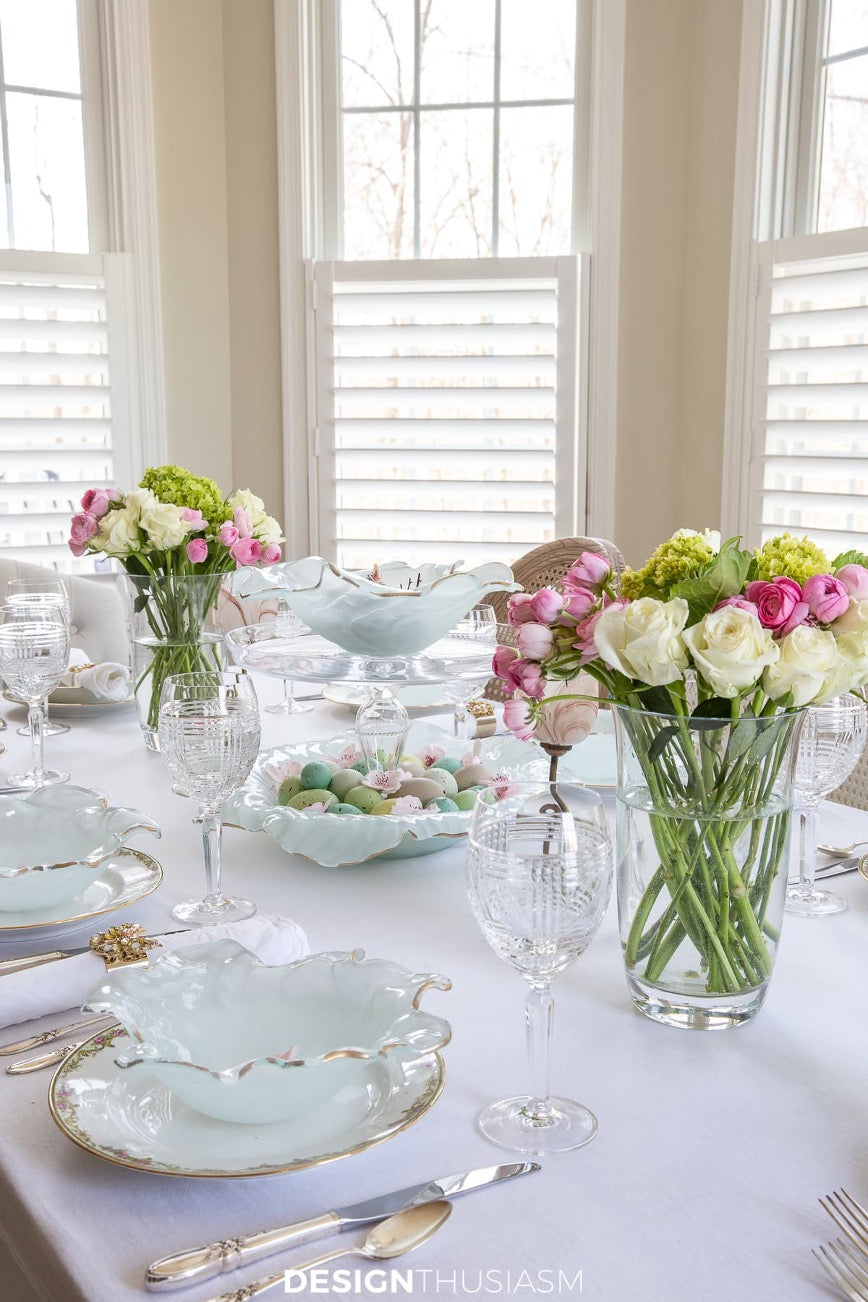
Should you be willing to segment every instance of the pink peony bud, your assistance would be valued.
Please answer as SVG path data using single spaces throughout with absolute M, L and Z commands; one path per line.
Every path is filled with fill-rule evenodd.
M 83 512 L 98 520 L 102 518 L 108 511 L 111 503 L 119 497 L 117 490 L 95 489 L 86 490 L 82 498 L 81 506 Z
M 70 539 L 68 542 L 68 546 L 73 555 L 77 557 L 81 557 L 85 553 L 85 549 L 84 545 L 77 543 Z
M 224 522 L 219 528 L 217 536 L 220 543 L 229 548 L 239 540 L 239 533 L 235 525 L 229 522 Z
M 564 598 L 552 588 L 548 587 L 540 590 L 533 595 L 530 604 L 530 608 L 533 619 L 543 624 L 550 623 L 558 617 L 564 605 Z
M 248 512 L 242 508 L 236 508 L 234 512 L 233 519 L 239 535 L 243 540 L 252 537 L 252 523 L 251 518 Z
M 596 589 L 606 582 L 611 573 L 611 564 L 605 556 L 594 552 L 584 551 L 570 568 L 564 577 L 563 584 L 565 592 L 570 595 L 584 588 Z
M 520 654 L 529 659 L 541 661 L 551 652 L 554 640 L 552 630 L 545 625 L 534 622 L 520 624 L 517 634 L 517 643 Z
M 809 612 L 820 622 L 826 624 L 833 622 L 849 609 L 850 595 L 846 585 L 837 578 L 830 575 L 814 575 L 806 580 L 803 590 L 803 596 L 808 605 Z
M 518 658 L 516 651 L 509 647 L 499 646 L 494 653 L 492 660 L 492 668 L 494 675 L 506 682 L 511 682 L 508 672 L 510 664 Z
M 185 548 L 188 559 L 191 563 L 196 564 L 203 562 L 207 559 L 208 553 L 208 546 L 206 541 L 202 538 L 195 538 L 188 541 Z
M 514 593 L 508 598 L 507 615 L 507 622 L 511 627 L 515 627 L 534 618 L 530 608 L 533 597 L 530 593 Z
M 93 515 L 84 512 L 73 515 L 70 525 L 70 531 L 71 541 L 80 544 L 85 544 L 99 531 L 99 525 L 97 520 Z
M 523 698 L 517 697 L 506 702 L 504 706 L 504 723 L 520 740 L 531 740 L 534 735 L 534 727 L 531 720 L 529 703 Z
M 250 537 L 241 537 L 229 549 L 231 555 L 236 562 L 237 567 L 256 564 L 260 562 L 262 554 L 262 546 L 257 540 Z
M 843 566 L 835 576 L 844 586 L 852 599 L 857 600 L 868 600 L 868 568 L 856 563 Z
M 712 610 L 716 611 L 729 606 L 744 610 L 759 617 L 758 608 L 756 604 L 742 596 L 738 595 L 734 595 L 724 599 L 717 603 Z
M 269 543 L 263 549 L 261 560 L 263 564 L 268 565 L 275 563 L 281 559 L 281 549 L 279 545 L 275 543 Z
M 193 526 L 195 530 L 202 530 L 207 527 L 208 521 L 203 518 L 201 510 L 184 507 L 181 511 L 182 518 Z
M 746 599 L 757 606 L 756 612 L 763 627 L 771 629 L 775 634 L 782 637 L 804 622 L 809 614 L 808 604 L 803 599 L 802 589 L 796 581 L 786 577 L 778 577 L 770 582 L 758 580 L 748 584 L 745 590 Z
M 595 608 L 598 598 L 590 589 L 582 588 L 567 596 L 563 609 L 562 615 L 571 617 L 577 620 L 581 620 Z M 563 617 L 560 622 L 565 623 Z

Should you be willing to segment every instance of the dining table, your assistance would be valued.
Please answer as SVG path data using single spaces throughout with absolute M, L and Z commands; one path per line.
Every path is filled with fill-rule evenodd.
M 839 1187 L 868 1200 L 868 1039 L 864 1027 L 868 980 L 868 881 L 854 871 L 830 883 L 849 903 L 848 911 L 822 918 L 787 917 L 768 997 L 753 1021 L 719 1033 L 664 1026 L 634 1011 L 625 981 L 614 897 L 596 939 L 554 983 L 553 1092 L 587 1103 L 600 1120 L 597 1137 L 584 1148 L 540 1159 L 540 1171 L 456 1199 L 450 1219 L 431 1239 L 392 1267 L 412 1274 L 413 1297 L 537 1296 L 629 1302 L 790 1302 L 835 1296 L 811 1250 L 838 1233 L 817 1200 Z M 0 1077 L 0 1298 L 13 1302 L 138 1302 L 147 1296 L 142 1278 L 147 1263 L 178 1250 L 276 1226 L 453 1172 L 517 1159 L 486 1141 L 474 1126 L 481 1107 L 529 1088 L 521 977 L 486 945 L 467 902 L 462 841 L 424 857 L 371 860 L 351 867 L 326 867 L 286 852 L 265 833 L 225 828 L 224 888 L 252 898 L 260 912 L 292 918 L 305 929 L 312 951 L 354 950 L 450 978 L 452 990 L 427 994 L 425 1007 L 451 1023 L 444 1092 L 419 1122 L 364 1152 L 295 1172 L 243 1178 L 200 1179 L 126 1168 L 82 1150 L 57 1127 L 47 1103 L 51 1071 Z M 133 919 L 153 934 L 175 927 L 169 908 L 204 886 L 201 840 L 190 801 L 176 794 L 161 756 L 145 748 L 133 709 L 92 710 L 46 744 L 47 757 L 81 785 L 106 792 L 113 803 L 137 807 L 160 823 L 162 840 L 140 844 L 163 865 L 164 882 L 150 897 L 106 920 Z M 293 716 L 262 712 L 262 748 L 335 736 L 352 727 L 353 712 L 318 695 L 310 712 Z M 304 1246 L 167 1295 L 196 1302 L 292 1266 L 333 1243 Z M 821 807 L 821 841 L 843 844 L 868 837 L 868 812 L 826 802 Z M 347 1258 L 347 1297 L 406 1293 L 396 1275 L 371 1273 L 363 1258 Z M 9 724 L 0 770 L 23 763 L 28 743 L 14 732 L 22 714 L 4 704 Z M 5 1041 L 75 1018 L 72 1010 L 0 1032 Z M 54 946 L 42 941 L 0 943 L 0 958 Z M 261 704 L 278 701 L 280 681 L 256 676 Z M 63 935 L 63 945 L 86 944 L 93 925 Z M 345 1233 L 344 1246 L 363 1241 L 364 1230 Z M 329 1292 L 318 1275 L 306 1291 Z M 613 810 L 614 789 L 601 792 Z M 433 716 L 448 730 L 451 715 Z

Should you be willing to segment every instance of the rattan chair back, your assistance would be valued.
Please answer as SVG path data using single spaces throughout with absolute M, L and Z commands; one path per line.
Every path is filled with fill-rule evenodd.
M 868 747 L 867 747 L 850 777 L 829 797 L 830 800 L 864 810 L 868 808 Z

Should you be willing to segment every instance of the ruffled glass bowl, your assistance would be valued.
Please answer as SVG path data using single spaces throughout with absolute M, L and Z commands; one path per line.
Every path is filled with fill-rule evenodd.
M 349 652 L 368 657 L 412 655 L 433 644 L 489 593 L 518 591 L 509 566 L 493 562 L 462 572 L 459 561 L 450 566 L 430 564 L 415 568 L 398 561 L 379 567 L 379 582 L 357 571 L 346 570 L 317 556 L 299 560 L 243 572 L 236 579 L 236 588 L 243 596 L 278 590 L 301 619 L 317 633 Z
M 122 1068 L 145 1068 L 194 1110 L 223 1121 L 252 1124 L 280 1122 L 306 1114 L 346 1090 L 350 1095 L 365 1063 L 380 1058 L 398 1082 L 405 1066 L 444 1047 L 452 1037 L 448 1022 L 419 1010 L 420 999 L 428 988 L 448 990 L 452 983 L 436 975 L 412 973 L 392 961 L 365 959 L 363 953 L 321 953 L 281 966 L 266 966 L 235 941 L 226 940 L 188 947 L 167 955 L 147 969 L 129 968 L 112 972 L 86 1002 L 85 1011 L 116 1016 L 135 1044 L 115 1061 Z
M 147 831 L 159 838 L 161 830 L 154 821 L 132 808 L 110 807 L 106 798 L 93 790 L 72 786 L 47 786 L 23 796 L 0 796 L 0 912 L 26 912 L 63 905 L 81 894 L 98 877 L 106 860 L 118 853 L 134 831 Z

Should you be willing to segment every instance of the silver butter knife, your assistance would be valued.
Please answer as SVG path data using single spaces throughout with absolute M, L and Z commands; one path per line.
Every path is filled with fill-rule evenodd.
M 818 880 L 845 874 L 857 870 L 863 862 L 868 863 L 868 855 L 854 855 L 816 868 L 814 876 Z M 793 885 L 798 885 L 798 878 L 791 878 L 788 884 Z
M 191 1284 L 240 1267 L 284 1249 L 341 1231 L 378 1221 L 408 1207 L 440 1199 L 446 1199 L 541 1169 L 536 1162 L 522 1162 L 477 1169 L 412 1186 L 286 1226 L 217 1242 L 177 1253 L 152 1263 L 145 1273 L 146 1288 L 157 1290 Z
M 6 1074 L 14 1075 L 31 1073 L 61 1063 L 84 1042 L 79 1041 L 67 1044 L 43 1054 L 17 1060 L 6 1067 Z
M 102 1015 L 73 1022 L 61 1027 L 56 1027 L 18 1041 L 0 1046 L 0 1057 L 26 1051 L 86 1028 L 98 1025 L 111 1019 L 111 1015 Z
M 60 950 L 48 951 L 17 958 L 0 959 L 0 975 L 22 970 L 85 954 L 90 952 L 90 944 Z M 166 932 L 162 932 L 152 938 L 158 940 L 163 936 L 183 934 L 191 928 L 182 928 Z

